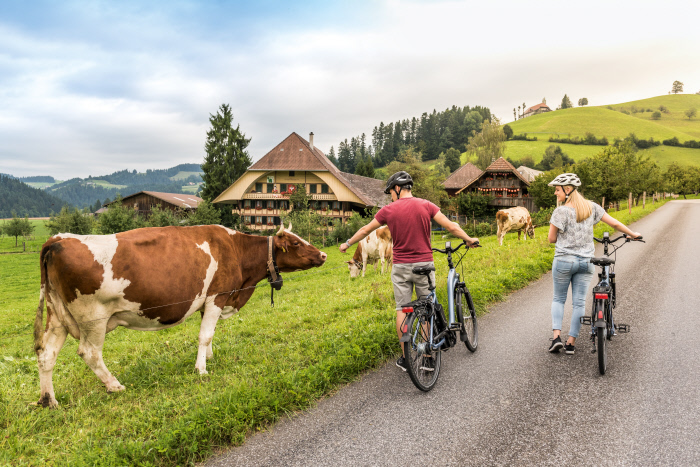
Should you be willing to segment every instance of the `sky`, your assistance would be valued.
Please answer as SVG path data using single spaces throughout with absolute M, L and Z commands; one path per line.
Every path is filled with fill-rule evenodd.
M 166 169 L 182 163 L 202 163 L 210 116 L 224 103 L 232 107 L 234 122 L 251 141 L 247 151 L 255 162 L 294 131 L 306 139 L 314 131 L 314 144 L 326 153 L 342 140 L 372 132 L 375 126 L 454 106 L 486 106 L 505 123 L 513 120 L 513 107 L 538 104 L 544 97 L 553 109 L 567 93 L 574 105 L 585 96 L 591 105 L 608 105 L 667 94 L 676 79 L 684 83 L 684 93 L 700 92 L 700 34 L 697 27 L 700 5 L 697 1 L 467 1 L 209 1 L 36 1 L 0 0 L 0 172 L 17 176 L 50 175 L 60 180 L 104 175 L 121 170 Z

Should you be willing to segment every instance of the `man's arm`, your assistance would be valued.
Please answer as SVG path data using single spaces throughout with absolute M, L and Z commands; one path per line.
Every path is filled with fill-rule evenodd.
M 372 219 L 370 223 L 359 229 L 349 240 L 350 244 L 355 244 L 363 239 L 367 236 L 382 225 L 375 219 Z M 342 253 L 345 253 L 349 246 L 351 246 L 346 243 L 342 243 L 339 248 Z
M 433 218 L 437 223 L 443 227 L 450 233 L 454 236 L 461 239 L 466 241 L 468 245 L 472 245 L 476 242 L 478 242 L 478 238 L 471 238 L 460 228 L 458 224 L 449 220 L 443 213 L 438 211 L 438 212 Z

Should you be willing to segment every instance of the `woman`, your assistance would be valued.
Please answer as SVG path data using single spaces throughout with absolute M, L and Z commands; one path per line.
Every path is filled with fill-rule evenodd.
M 577 175 L 572 173 L 566 173 L 558 176 L 547 185 L 554 186 L 557 199 L 562 205 L 555 209 L 551 218 L 548 239 L 550 243 L 556 243 L 554 260 L 552 268 L 554 288 L 553 299 L 551 307 L 553 338 L 548 352 L 557 353 L 564 347 L 567 354 L 574 354 L 576 341 L 581 326 L 580 319 L 584 314 L 586 297 L 595 266 L 589 262 L 594 255 L 593 228 L 601 220 L 615 229 L 635 238 L 641 235 L 632 231 L 623 224 L 607 214 L 601 206 L 584 198 L 577 190 L 581 183 Z M 571 282 L 573 311 L 569 333 L 566 345 L 562 343 L 560 335 L 569 284 Z

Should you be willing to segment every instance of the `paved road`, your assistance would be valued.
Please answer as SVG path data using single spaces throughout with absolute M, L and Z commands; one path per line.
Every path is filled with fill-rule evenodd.
M 273 430 L 253 436 L 245 444 L 207 462 L 211 466 L 303 466 L 474 465 L 700 465 L 700 233 L 700 201 L 673 201 L 633 226 L 647 238 L 647 244 L 630 243 L 617 254 L 617 282 L 621 304 L 617 309 L 617 320 L 632 325 L 632 333 L 615 336 L 610 347 L 607 375 L 599 376 L 596 355 L 590 353 L 590 343 L 581 337 L 575 356 L 548 354 L 550 332 L 551 274 L 509 297 L 507 301 L 492 307 L 489 314 L 480 319 L 480 344 L 475 355 L 459 347 L 444 354 L 441 376 L 433 392 L 422 394 L 392 362 L 348 386 L 303 415 L 281 422 Z M 571 311 L 568 304 L 563 326 L 566 333 Z

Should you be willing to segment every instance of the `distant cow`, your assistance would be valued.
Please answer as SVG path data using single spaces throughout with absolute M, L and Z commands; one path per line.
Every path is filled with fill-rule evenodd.
M 524 207 L 515 207 L 507 209 L 499 210 L 496 215 L 496 219 L 498 228 L 497 235 L 499 241 L 499 245 L 502 245 L 506 233 L 510 231 L 517 231 L 519 241 L 520 239 L 522 231 L 526 233 L 525 239 L 529 236 L 534 239 L 534 229 L 529 211 Z
M 301 270 L 324 265 L 327 255 L 291 232 L 291 223 L 287 231 L 282 226 L 275 236 L 267 237 L 248 235 L 220 226 L 146 228 L 110 235 L 85 236 L 70 234 L 60 234 L 50 238 L 43 246 L 40 257 L 41 277 L 40 303 L 36 315 L 34 333 L 41 388 L 40 406 L 57 407 L 51 375 L 57 358 L 68 334 L 79 340 L 78 353 L 105 385 L 108 392 L 122 391 L 126 388 L 106 369 L 102 354 L 105 335 L 119 326 L 140 330 L 158 330 L 178 325 L 198 310 L 202 313 L 198 350 L 195 367 L 201 374 L 206 374 L 206 360 L 212 357 L 212 341 L 217 321 L 231 316 L 243 307 L 255 290 L 255 285 L 269 274 L 276 278 L 275 264 L 281 272 Z M 42 329 L 44 301 L 46 301 L 46 326 Z
M 359 243 L 351 261 L 347 261 L 351 278 L 358 277 L 361 270 L 363 278 L 365 275 L 366 267 L 368 263 L 375 265 L 375 272 L 377 267 L 377 263 L 381 261 L 381 268 L 380 273 L 384 274 L 385 268 L 385 263 L 389 263 L 392 259 L 393 245 L 391 234 L 388 227 L 384 226 L 379 228 L 374 231 Z

